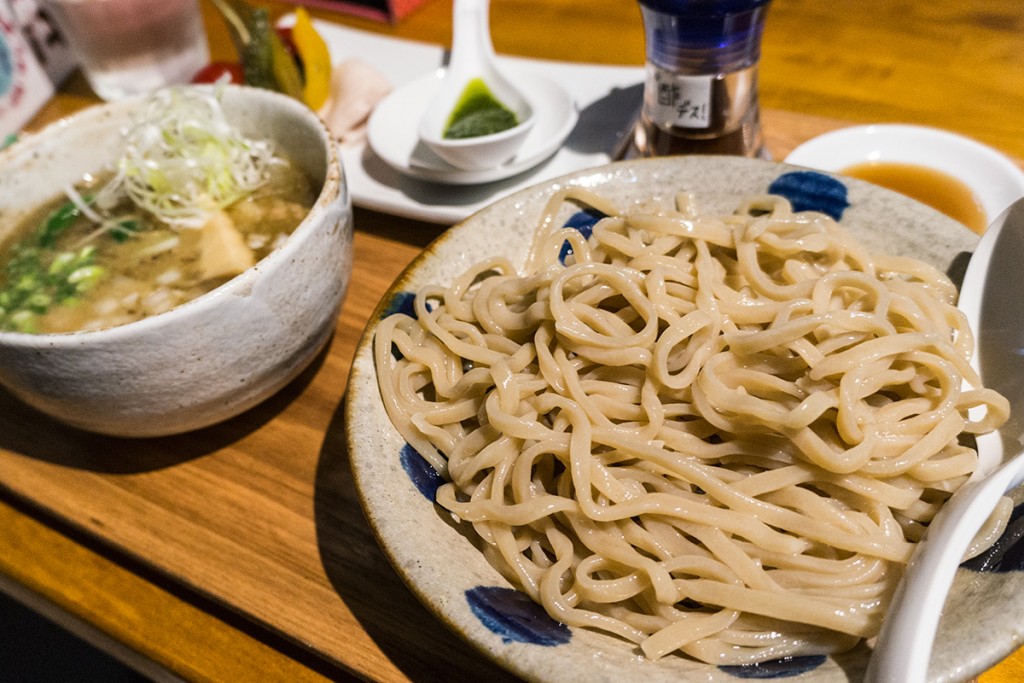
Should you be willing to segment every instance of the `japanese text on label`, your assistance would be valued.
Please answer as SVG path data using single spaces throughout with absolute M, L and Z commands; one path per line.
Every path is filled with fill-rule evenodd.
M 648 68 L 648 99 L 647 106 L 648 114 L 657 124 L 668 127 L 695 128 L 707 128 L 710 124 L 710 117 L 712 76 L 691 76 L 678 74 L 658 68 Z

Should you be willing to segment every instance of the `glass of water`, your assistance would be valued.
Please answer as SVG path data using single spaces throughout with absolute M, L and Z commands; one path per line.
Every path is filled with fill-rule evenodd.
M 209 60 L 208 42 L 197 0 L 44 0 L 44 6 L 51 13 L 79 59 L 85 76 L 98 96 L 109 101 L 149 92 L 164 86 L 188 82 Z

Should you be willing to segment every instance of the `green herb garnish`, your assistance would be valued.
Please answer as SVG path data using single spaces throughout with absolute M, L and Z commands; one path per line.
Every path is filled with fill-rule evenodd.
M 109 229 L 109 233 L 114 240 L 119 243 L 124 243 L 140 230 L 141 227 L 138 220 L 132 219 L 125 219 L 114 222 Z
M 58 237 L 82 215 L 77 205 L 69 201 L 56 209 L 47 217 L 38 233 L 38 244 L 43 247 L 53 247 Z
M 0 279 L 0 330 L 36 333 L 38 318 L 55 305 L 71 303 L 100 280 L 106 271 L 96 264 L 96 248 L 92 244 L 65 251 L 56 251 L 57 238 L 82 214 L 76 205 L 69 201 L 50 213 L 34 234 L 14 245 Z
M 519 123 L 516 114 L 495 98 L 482 79 L 476 78 L 468 83 L 449 118 L 442 137 L 449 139 L 459 139 L 477 137 L 497 133 L 515 127 Z

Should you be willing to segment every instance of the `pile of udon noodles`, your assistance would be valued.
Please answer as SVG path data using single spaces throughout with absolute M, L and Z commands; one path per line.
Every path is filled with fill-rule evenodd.
M 796 655 L 841 652 L 876 634 L 895 585 L 929 520 L 978 465 L 976 453 L 961 436 L 996 428 L 1008 417 L 1008 401 L 980 384 L 969 364 L 974 339 L 955 303 L 956 289 L 944 274 L 915 259 L 868 254 L 835 220 L 815 212 L 794 213 L 785 198 L 751 197 L 730 216 L 702 216 L 682 193 L 672 207 L 634 206 L 626 214 L 586 190 L 570 189 L 550 199 L 522 275 L 500 256 L 480 263 L 448 286 L 427 286 L 415 296 L 415 318 L 400 313 L 382 320 L 376 332 L 375 355 L 380 391 L 390 417 L 405 439 L 446 479 L 436 501 L 472 527 L 489 562 L 558 621 L 621 635 L 652 659 L 677 651 L 711 664 L 743 664 Z M 554 221 L 562 202 L 596 208 L 605 214 L 589 238 Z M 992 523 L 988 543 L 1002 529 Z

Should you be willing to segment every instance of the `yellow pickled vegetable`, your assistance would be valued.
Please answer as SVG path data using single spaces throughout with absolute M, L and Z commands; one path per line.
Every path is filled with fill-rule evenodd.
M 328 98 L 331 72 L 330 54 L 326 43 L 313 26 L 309 16 L 305 9 L 300 7 L 296 11 L 296 21 L 292 31 L 292 40 L 303 66 L 304 72 L 303 99 L 308 106 L 314 110 L 319 109 Z

